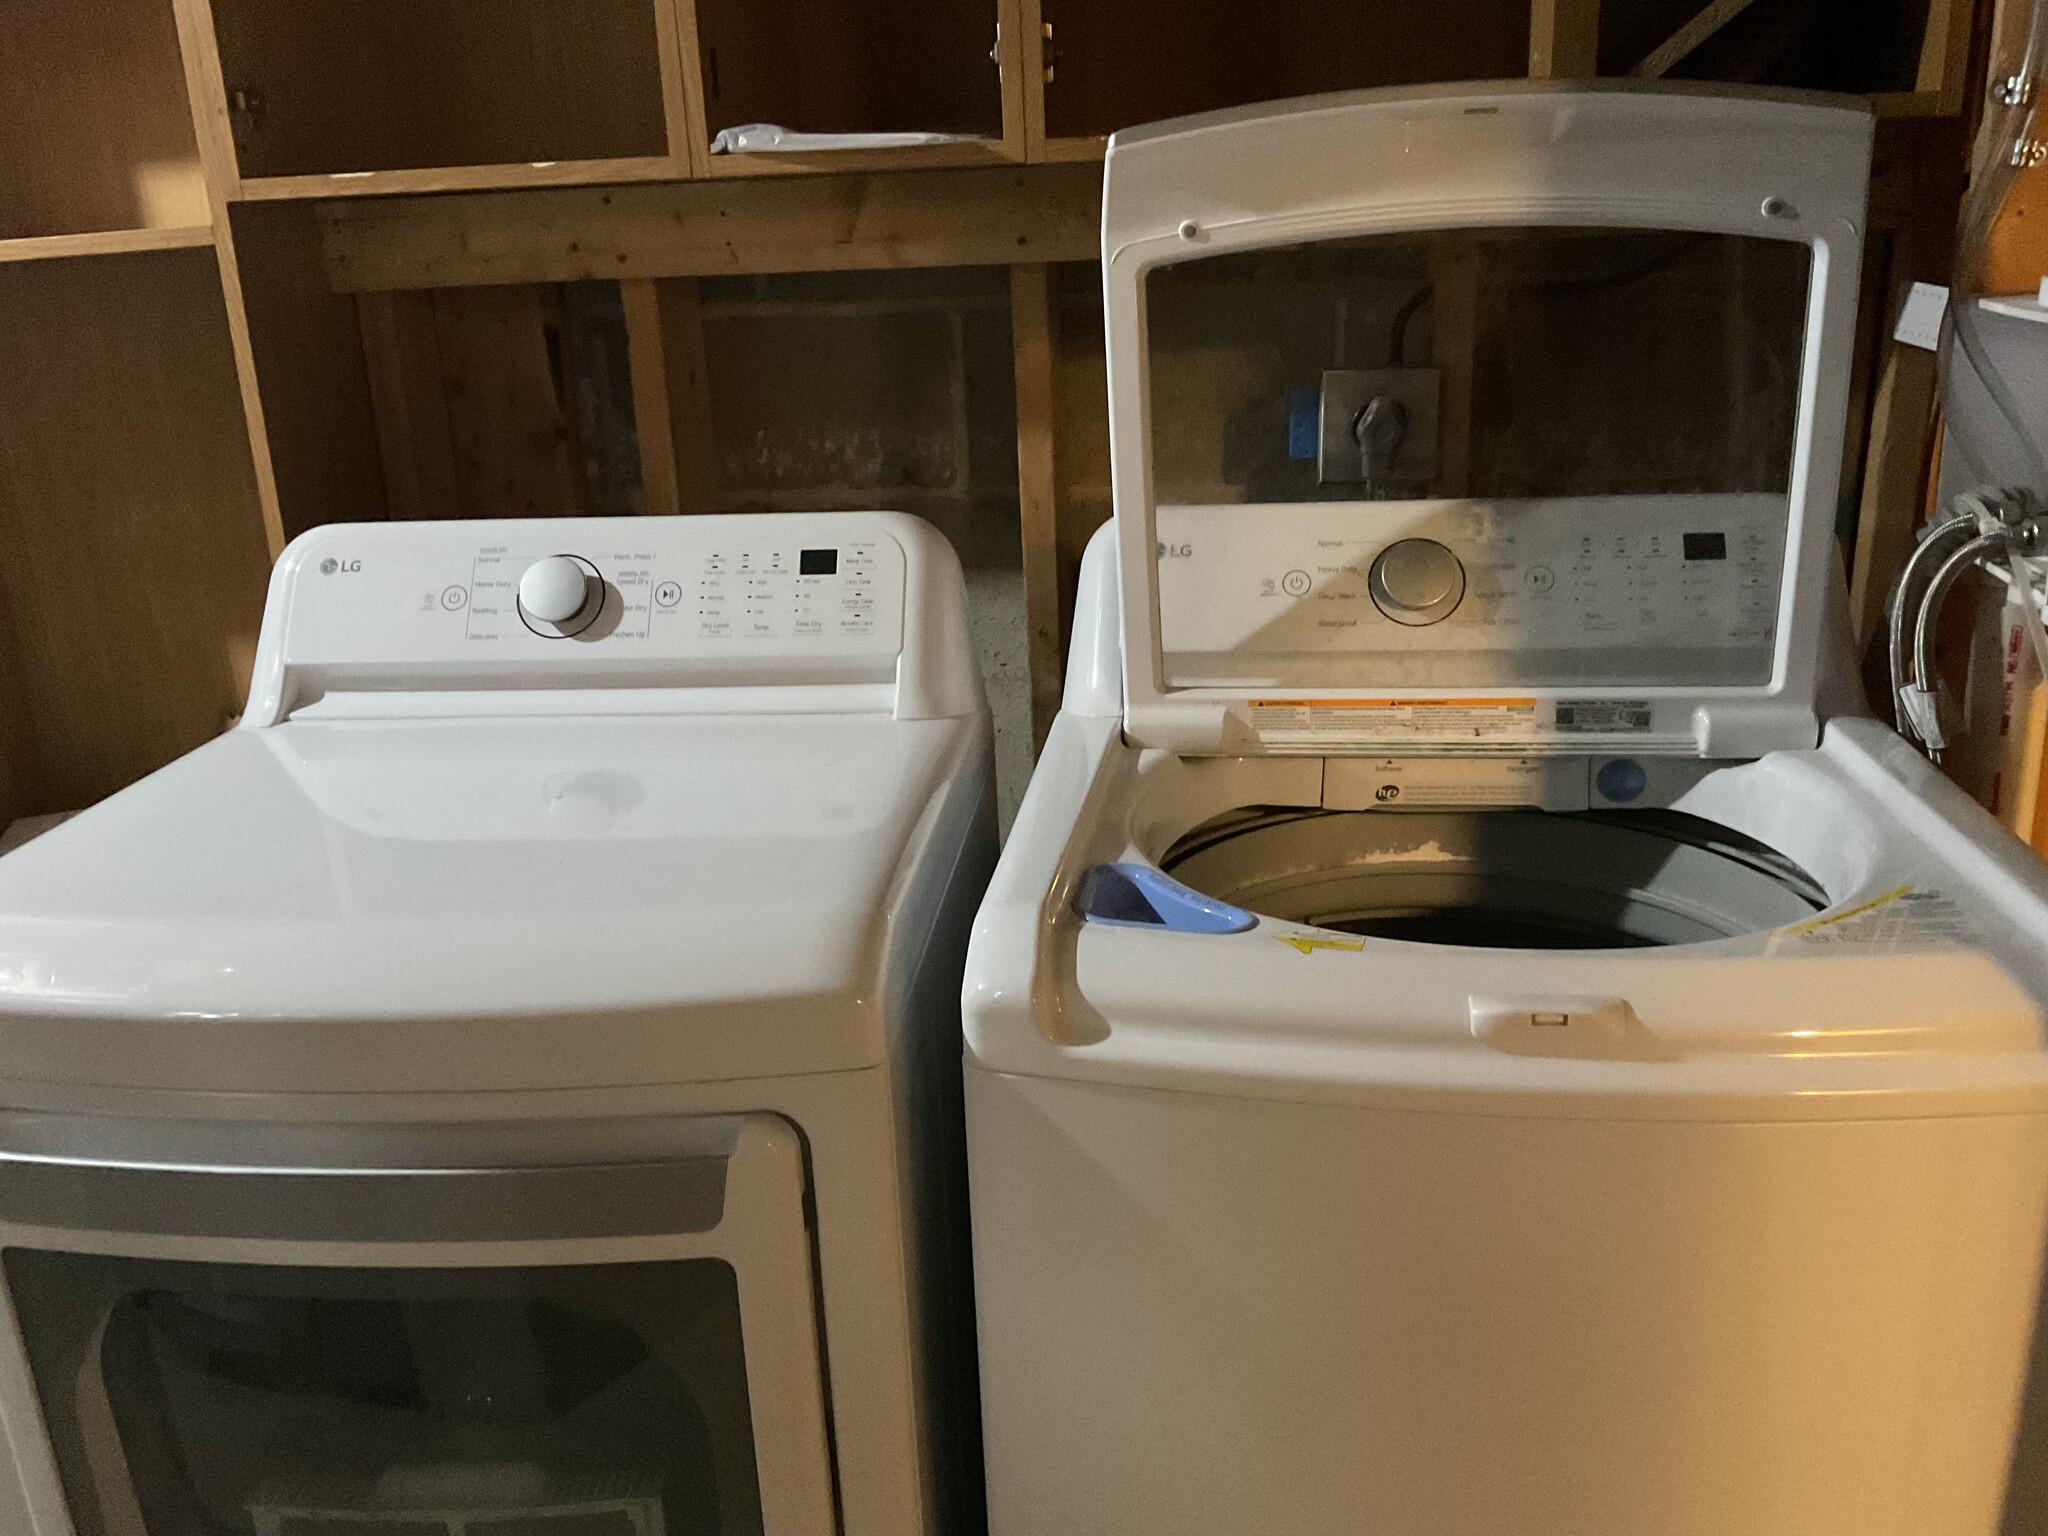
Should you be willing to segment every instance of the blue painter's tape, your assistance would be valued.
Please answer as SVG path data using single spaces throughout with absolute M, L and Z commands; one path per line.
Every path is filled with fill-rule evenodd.
M 1289 392 L 1288 455 L 1292 461 L 1315 461 L 1319 455 L 1320 423 L 1320 401 L 1318 391 L 1312 388 L 1299 388 Z

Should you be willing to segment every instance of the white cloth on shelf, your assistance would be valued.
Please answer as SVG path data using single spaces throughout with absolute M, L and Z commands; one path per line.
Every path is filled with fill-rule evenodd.
M 711 139 L 711 154 L 766 152 L 804 152 L 915 147 L 968 141 L 971 136 L 936 132 L 807 133 L 764 122 L 723 128 Z

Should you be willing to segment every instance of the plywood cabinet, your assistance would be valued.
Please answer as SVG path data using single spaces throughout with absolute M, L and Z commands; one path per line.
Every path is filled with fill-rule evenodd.
M 1050 718 L 1080 546 L 1109 511 L 1095 245 L 1104 135 L 1149 118 L 1314 91 L 1424 81 L 1604 72 L 1756 78 L 1872 91 L 1923 160 L 1959 152 L 1973 9 L 1968 0 L 1474 1 L 1455 10 L 1417 0 L 1275 0 L 1266 6 L 1151 0 L 106 0 L 0 0 L 0 822 L 106 795 L 217 731 L 239 709 L 268 562 L 295 533 L 342 520 L 896 504 L 945 526 L 989 591 L 1019 588 L 1036 726 Z M 719 130 L 762 121 L 820 134 L 939 133 L 940 144 L 712 155 Z M 1928 177 L 1886 204 L 1897 227 L 1952 224 L 1953 194 Z
M 0 7 L 0 241 L 101 233 L 189 230 L 208 223 L 208 203 L 169 0 L 6 0 Z
M 268 563 L 214 254 L 190 250 L 0 265 L 0 441 L 0 650 L 12 687 L 0 731 L 16 815 L 59 811 L 102 797 L 216 734 L 239 712 L 253 654 Z
M 505 164 L 666 158 L 670 154 L 663 99 L 663 37 L 653 0 L 237 0 L 212 0 L 212 17 L 240 175 L 245 179 Z
M 1464 0 L 1449 26 L 1440 0 L 1279 0 L 1249 6 L 1238 0 L 1130 0 L 1109 6 L 1084 0 L 1040 0 L 1038 7 L 1044 66 L 1045 135 L 1050 139 L 1096 139 L 1137 123 L 1275 98 L 1377 86 L 1513 77 L 1526 73 L 1530 16 L 1529 0 Z

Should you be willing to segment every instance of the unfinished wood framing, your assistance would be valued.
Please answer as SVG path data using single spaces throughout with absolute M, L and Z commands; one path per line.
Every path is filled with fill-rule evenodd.
M 670 515 L 682 512 L 676 445 L 671 423 L 673 413 L 658 285 L 653 279 L 632 279 L 621 283 L 621 306 L 627 331 L 634 400 L 635 425 L 640 455 L 645 511 L 650 515 Z M 365 294 L 358 301 L 368 305 L 384 296 Z
M 1932 422 L 1938 383 L 1934 353 L 1893 341 L 1887 347 L 1876 393 L 1857 522 L 1857 534 L 1851 578 L 1851 613 L 1858 644 L 1867 644 L 1883 622 L 1883 608 L 1891 584 L 1912 549 L 1923 508 L 1932 458 Z
M 211 248 L 215 238 L 211 224 L 190 225 L 0 240 L 0 263 L 67 259 L 186 248 Z
M 247 350 L 242 382 L 261 435 L 262 467 L 267 470 L 266 516 L 276 551 L 298 534 L 323 523 L 382 519 L 388 513 L 360 324 L 352 298 L 332 292 L 325 281 L 317 228 L 305 207 L 243 204 L 234 211 L 231 240 L 221 245 L 240 273 L 232 298 L 245 327 Z
M 620 284 L 630 353 L 635 417 L 639 440 L 644 494 L 648 513 L 702 513 L 719 506 L 716 448 L 701 297 L 694 278 L 664 280 L 636 279 Z
M 1683 26 L 1631 69 L 1631 76 L 1648 79 L 1661 78 L 1752 4 L 1754 0 L 1711 0 Z
M 470 198 L 414 198 L 328 205 L 321 210 L 330 283 L 338 292 L 604 278 L 619 279 L 1094 259 L 1098 244 L 1100 169 L 1079 165 L 842 176 L 489 194 Z
M 589 510 L 572 412 L 563 399 L 549 340 L 552 291 L 538 284 L 358 296 L 378 444 L 393 518 L 579 515 Z
M 1064 639 L 1059 562 L 1059 484 L 1055 450 L 1057 370 L 1051 268 L 1042 263 L 1012 266 L 1010 289 L 1015 382 L 1020 518 L 1033 743 L 1040 747 L 1059 707 L 1063 678 Z
M 457 504 L 454 445 L 450 429 L 431 290 L 357 295 L 357 303 L 389 516 L 395 520 L 421 520 L 446 516 Z
M 1475 356 L 1478 340 L 1480 257 L 1472 240 L 1453 234 L 1432 241 L 1429 255 L 1435 359 L 1441 378 L 1438 426 L 1438 483 L 1444 495 L 1464 495 L 1470 490 Z
M 1528 75 L 1537 80 L 1594 78 L 1598 73 L 1600 0 L 1535 0 L 1531 7 Z
M 1953 116 L 1962 112 L 1968 95 L 1973 31 L 1978 11 L 1972 0 L 1930 0 L 1914 87 L 1911 91 L 1881 93 L 1872 99 L 1880 115 Z

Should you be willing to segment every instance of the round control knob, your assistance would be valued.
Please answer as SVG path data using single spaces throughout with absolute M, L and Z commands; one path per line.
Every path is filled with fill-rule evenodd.
M 519 600 L 524 613 L 537 620 L 558 625 L 565 624 L 581 613 L 588 600 L 588 570 L 581 562 L 570 556 L 558 555 L 537 561 L 524 572 L 519 582 Z
M 1375 606 L 1388 618 L 1403 625 L 1420 626 L 1436 623 L 1449 616 L 1459 606 L 1465 591 L 1465 574 L 1461 562 L 1449 548 L 1433 540 L 1417 538 L 1398 541 L 1381 551 L 1369 570 L 1368 589 Z
M 544 560 L 535 560 L 519 579 L 519 616 L 534 633 L 556 640 L 588 630 L 603 602 L 604 578 L 598 575 L 596 566 L 574 555 L 550 555 Z

